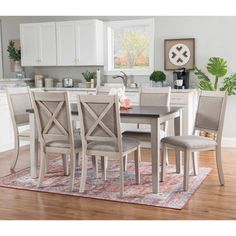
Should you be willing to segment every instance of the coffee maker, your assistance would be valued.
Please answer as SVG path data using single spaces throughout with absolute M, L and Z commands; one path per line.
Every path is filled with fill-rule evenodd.
M 173 76 L 174 88 L 177 89 L 188 89 L 189 87 L 189 71 L 185 71 L 187 70 L 184 68 L 179 68 L 175 70 L 174 69 Z

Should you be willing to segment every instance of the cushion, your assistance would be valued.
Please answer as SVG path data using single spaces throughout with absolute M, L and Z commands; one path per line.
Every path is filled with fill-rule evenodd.
M 62 140 L 54 140 L 56 141 L 51 141 L 46 144 L 47 147 L 64 148 L 70 148 L 70 145 L 68 141 Z M 77 135 L 75 135 L 74 140 L 75 144 L 75 148 L 80 148 L 82 146 L 80 137 L 77 133 Z
M 218 144 L 215 141 L 206 137 L 192 135 L 188 135 L 186 136 L 176 136 L 166 137 L 161 140 L 161 142 L 172 145 L 188 149 L 201 149 L 214 147 Z
M 118 152 L 118 147 L 117 143 L 113 142 L 97 142 L 93 141 L 89 143 L 87 147 L 88 150 L 104 151 L 111 152 Z M 133 148 L 138 146 L 139 144 L 139 143 L 136 139 L 123 137 L 122 140 L 123 152 L 126 152 Z

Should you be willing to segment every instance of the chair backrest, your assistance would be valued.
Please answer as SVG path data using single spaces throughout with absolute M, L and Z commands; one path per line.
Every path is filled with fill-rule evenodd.
M 68 97 L 68 92 L 33 92 L 32 95 L 34 109 L 40 141 L 45 145 L 49 142 L 54 141 L 68 141 L 72 147 L 74 144 L 74 139 L 72 126 L 70 105 Z
M 196 131 L 195 130 L 206 131 L 217 133 L 217 140 L 221 142 L 225 112 L 227 100 L 227 96 L 225 92 L 223 91 L 200 91 L 198 103 L 198 107 L 195 120 L 195 124 L 194 132 Z
M 99 95 L 109 95 L 110 91 L 115 88 L 115 89 L 122 88 L 124 91 L 125 89 L 125 87 L 124 86 L 116 87 L 112 88 L 114 87 L 110 87 L 106 86 L 108 87 L 104 86 L 98 86 L 96 89 L 96 94 Z
M 139 102 L 141 106 L 169 106 L 170 102 L 170 96 L 171 88 L 169 87 L 141 87 L 139 91 Z
M 81 136 L 83 148 L 87 149 L 87 145 L 91 142 L 103 142 L 108 143 L 106 142 L 113 143 L 118 145 L 118 152 L 122 151 L 121 135 L 120 120 L 120 113 L 118 101 L 118 95 L 78 95 L 77 100 L 78 98 L 78 108 L 79 118 L 81 130 Z
M 29 87 L 22 87 L 18 88 L 17 87 L 13 88 L 7 88 L 6 93 L 7 91 L 7 96 L 9 107 L 10 112 L 13 125 L 15 127 L 29 124 L 29 115 L 26 111 L 27 109 L 31 109 L 32 107 L 31 99 L 30 98 Z

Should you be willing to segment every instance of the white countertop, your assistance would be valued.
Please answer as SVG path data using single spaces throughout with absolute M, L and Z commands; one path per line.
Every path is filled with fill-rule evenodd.
M 91 91 L 96 91 L 96 88 L 80 88 L 76 87 L 70 88 L 63 88 L 65 87 L 60 88 L 56 87 L 51 87 L 53 88 L 41 88 L 45 90 L 62 91 L 89 91 L 93 92 Z M 176 93 L 187 93 L 196 91 L 196 89 L 172 89 L 170 90 Z M 138 92 L 139 89 L 137 88 L 126 88 L 125 91 L 128 92 Z

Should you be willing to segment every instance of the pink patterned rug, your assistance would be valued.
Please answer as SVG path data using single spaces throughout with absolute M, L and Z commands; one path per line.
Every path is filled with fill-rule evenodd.
M 79 190 L 80 168 L 77 169 L 75 183 L 75 189 L 72 193 L 68 191 L 69 182 L 70 178 L 63 175 L 62 161 L 60 157 L 49 161 L 49 170 L 45 177 L 45 181 L 43 183 L 43 187 L 38 189 L 36 186 L 37 182 L 37 179 L 32 179 L 29 174 L 29 168 L 20 171 L 0 178 L 0 186 L 5 187 L 28 190 L 77 196 L 78 197 L 84 197 L 121 202 L 131 203 L 178 209 L 182 209 L 188 202 L 194 193 L 200 186 L 204 180 L 209 174 L 211 172 L 211 168 L 200 168 L 200 172 L 198 176 L 190 176 L 189 181 L 189 190 L 186 192 L 182 191 L 183 175 L 175 173 L 175 167 L 172 165 L 168 166 L 166 178 L 165 182 L 160 183 L 160 194 L 152 194 L 151 162 L 141 162 L 141 185 L 135 185 L 134 165 L 134 161 L 129 161 L 128 170 L 125 175 L 125 195 L 121 198 L 119 195 L 119 166 L 117 161 L 109 161 L 108 174 L 106 182 L 103 180 L 101 174 L 97 180 L 94 176 L 90 163 L 86 185 L 86 191 L 82 194 L 77 191 Z

